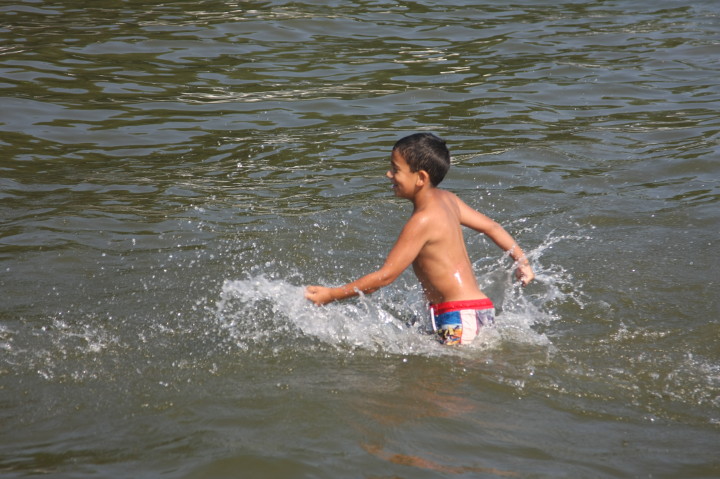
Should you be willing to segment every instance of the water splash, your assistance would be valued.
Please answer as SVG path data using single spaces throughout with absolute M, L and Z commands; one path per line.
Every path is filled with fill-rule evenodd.
M 552 351 L 552 343 L 546 334 L 537 330 L 537 326 L 550 324 L 560 318 L 554 306 L 567 301 L 581 303 L 581 294 L 570 273 L 558 265 L 544 266 L 539 259 L 559 241 L 578 239 L 549 234 L 542 244 L 527 253 L 535 265 L 537 277 L 533 286 L 523 288 L 513 280 L 513 270 L 504 257 L 485 264 L 475 264 L 480 286 L 492 296 L 498 311 L 496 326 L 485 328 L 472 344 L 462 348 L 449 348 L 441 346 L 432 335 L 426 306 L 417 288 L 407 286 L 401 281 L 372 295 L 318 307 L 303 298 L 304 288 L 292 284 L 287 280 L 256 271 L 247 279 L 226 280 L 211 314 L 239 348 L 244 349 L 270 344 L 285 344 L 291 348 L 306 340 L 345 351 L 364 350 L 373 353 L 432 356 L 452 354 L 471 355 L 483 350 L 493 350 L 508 344 L 520 344 Z
M 357 300 L 331 304 L 323 307 L 317 307 L 304 298 L 304 288 L 293 285 L 283 279 L 270 279 L 262 274 L 245 280 L 228 280 L 224 282 L 216 308 L 216 318 L 237 342 L 241 348 L 272 343 L 296 347 L 300 341 L 310 340 L 323 345 L 329 345 L 339 350 L 351 351 L 359 349 L 400 354 L 408 354 L 419 351 L 428 353 L 435 348 L 430 337 L 423 334 L 419 323 L 414 324 L 405 321 L 388 310 L 385 303 L 375 301 L 375 297 L 362 297 Z

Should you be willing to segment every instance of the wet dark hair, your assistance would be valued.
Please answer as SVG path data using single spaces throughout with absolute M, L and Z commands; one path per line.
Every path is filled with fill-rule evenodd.
M 437 186 L 444 178 L 450 167 L 450 154 L 444 140 L 431 133 L 417 133 L 405 137 L 397 141 L 392 150 L 399 152 L 408 164 L 412 172 L 417 172 L 424 169 L 429 175 L 432 186 Z

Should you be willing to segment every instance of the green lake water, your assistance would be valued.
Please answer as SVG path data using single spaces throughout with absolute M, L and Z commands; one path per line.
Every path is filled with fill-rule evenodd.
M 317 1 L 270 1 L 2 0 L 0 4 L 0 476 L 71 478 L 430 478 L 439 477 L 602 478 L 720 478 L 720 237 L 720 4 L 715 1 Z M 466 240 L 479 283 L 498 306 L 497 323 L 469 347 L 444 348 L 427 335 L 428 321 L 421 293 L 411 272 L 373 295 L 317 309 L 302 298 L 304 284 L 341 285 L 380 266 L 412 208 L 394 196 L 385 175 L 393 142 L 417 131 L 432 131 L 448 141 L 454 164 L 442 185 L 504 225 L 524 247 L 535 267 L 538 279 L 524 290 L 512 282 L 512 263 L 492 243 L 468 230 Z

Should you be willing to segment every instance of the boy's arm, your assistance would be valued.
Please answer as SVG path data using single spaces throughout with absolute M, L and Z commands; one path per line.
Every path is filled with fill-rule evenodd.
M 354 296 L 360 292 L 368 294 L 390 284 L 413 262 L 426 242 L 429 221 L 418 215 L 413 215 L 403 229 L 395 244 L 388 255 L 384 264 L 380 269 L 343 286 L 332 288 L 320 286 L 307 286 L 305 293 L 305 297 L 317 305 L 321 305 Z
M 460 221 L 463 226 L 466 226 L 486 235 L 500 248 L 508 252 L 518 266 L 516 273 L 517 278 L 522 282 L 524 286 L 534 279 L 535 275 L 525 254 L 513 238 L 500 224 L 483 214 L 475 210 L 458 198 L 457 199 L 458 207 L 460 211 Z
M 357 295 L 360 292 L 369 294 L 392 282 L 395 278 L 390 276 L 382 269 L 371 273 L 343 286 L 332 288 L 321 286 L 307 286 L 305 292 L 305 298 L 320 306 L 335 301 L 340 300 Z

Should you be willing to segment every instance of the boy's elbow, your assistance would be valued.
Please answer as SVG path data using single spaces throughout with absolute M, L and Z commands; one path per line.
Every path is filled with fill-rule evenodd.
M 493 220 L 489 225 L 487 228 L 486 233 L 488 236 L 492 236 L 499 233 L 505 232 L 505 230 L 500 223 L 497 222 Z
M 378 273 L 378 285 L 379 285 L 378 289 L 392 284 L 399 275 L 399 274 L 392 271 L 385 271 L 381 269 Z

